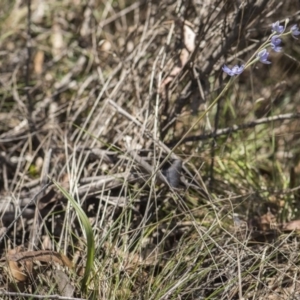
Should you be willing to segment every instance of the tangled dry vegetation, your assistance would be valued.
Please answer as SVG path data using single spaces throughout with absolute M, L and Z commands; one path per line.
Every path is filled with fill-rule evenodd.
M 57 299 L 300 299 L 299 272 L 299 192 L 300 154 L 298 129 L 300 112 L 299 70 L 300 54 L 300 41 L 286 39 L 283 53 L 271 55 L 272 65 L 255 65 L 240 76 L 215 105 L 211 105 L 229 80 L 221 70 L 225 62 L 230 65 L 247 60 L 270 33 L 270 25 L 277 20 L 283 21 L 288 17 L 293 25 L 299 23 L 299 5 L 296 1 L 258 0 L 129 1 L 73 0 L 16 0 L 3 2 L 0 14 L 0 136 L 1 290 L 1 299 L 45 298 L 48 294 Z

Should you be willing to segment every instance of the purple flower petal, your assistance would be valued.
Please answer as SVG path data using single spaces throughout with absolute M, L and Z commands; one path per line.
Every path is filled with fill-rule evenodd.
M 264 49 L 258 53 L 257 56 L 259 59 L 259 61 L 265 64 L 269 64 L 272 62 L 268 61 L 269 52 L 265 49 Z
M 242 65 L 239 67 L 238 65 L 234 66 L 231 70 L 228 66 L 224 65 L 222 68 L 224 72 L 230 76 L 233 76 L 238 75 L 242 73 L 244 69 L 244 65 Z
M 281 39 L 277 36 L 279 35 L 274 35 L 271 39 L 271 45 L 272 49 L 276 52 L 280 52 L 282 49 L 282 47 L 279 47 L 280 43 L 281 43 Z
M 244 65 L 241 65 L 240 67 L 237 65 L 233 67 L 232 70 L 236 75 L 238 75 L 242 73 L 244 69 Z
M 297 39 L 296 35 L 297 36 L 300 35 L 300 33 L 299 29 L 297 25 L 293 25 L 291 28 L 291 33 L 294 38 Z
M 272 31 L 280 34 L 283 33 L 284 29 L 284 26 L 280 25 L 278 20 L 277 22 L 273 23 L 272 26 Z
M 234 76 L 235 75 L 232 71 L 228 66 L 224 65 L 222 68 L 224 72 L 228 74 L 230 76 Z
M 275 45 L 276 46 L 278 46 L 281 42 L 281 40 L 278 35 L 274 35 L 271 39 L 271 43 Z
M 271 43 L 271 48 L 272 46 L 273 51 L 277 52 L 281 52 L 282 48 L 283 47 L 276 46 L 276 45 Z

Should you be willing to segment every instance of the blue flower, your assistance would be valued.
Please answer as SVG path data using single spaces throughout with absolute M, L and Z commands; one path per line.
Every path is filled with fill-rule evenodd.
M 291 28 L 291 33 L 293 37 L 297 39 L 296 35 L 297 36 L 300 35 L 300 33 L 299 29 L 297 25 L 293 25 Z
M 228 74 L 229 76 L 233 76 L 238 75 L 242 73 L 244 69 L 244 65 L 242 65 L 239 67 L 238 65 L 234 66 L 231 70 L 228 66 L 224 65 L 222 68 L 224 72 Z
M 272 24 L 272 31 L 277 33 L 279 34 L 283 33 L 284 29 L 284 26 L 280 25 L 279 26 L 279 21 L 278 21 Z
M 281 43 L 281 39 L 277 36 L 279 35 L 274 35 L 271 39 L 271 45 L 272 49 L 276 52 L 280 52 L 282 48 L 283 47 L 279 47 L 280 43 Z
M 257 54 L 257 58 L 259 58 L 259 61 L 265 64 L 269 64 L 272 62 L 268 61 L 269 52 L 265 49 L 264 49 Z

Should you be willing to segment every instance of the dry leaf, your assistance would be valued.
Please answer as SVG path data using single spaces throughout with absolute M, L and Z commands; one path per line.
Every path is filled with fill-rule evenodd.
M 38 75 L 42 73 L 43 72 L 44 56 L 44 51 L 39 50 L 36 54 L 34 58 L 34 72 Z
M 64 255 L 57 252 L 52 251 L 48 250 L 40 250 L 38 251 L 30 251 L 22 252 L 11 254 L 7 254 L 7 260 L 10 261 L 18 262 L 25 261 L 35 261 L 48 262 L 52 263 L 54 262 L 58 263 L 63 266 L 68 266 L 66 267 L 72 268 L 72 262 Z
M 18 282 L 22 282 L 27 280 L 27 276 L 21 269 L 21 267 L 19 267 L 18 262 L 14 261 L 9 259 L 8 256 L 12 255 L 12 256 L 17 254 L 20 250 L 21 252 L 21 246 L 17 247 L 8 251 L 7 257 L 7 261 L 10 272 L 14 279 Z
M 276 218 L 269 210 L 268 212 L 260 217 L 260 226 L 261 230 L 265 231 L 276 228 L 277 225 Z
M 37 2 L 36 0 L 34 4 L 33 2 L 34 7 L 32 15 L 32 22 L 40 24 L 42 22 L 45 15 L 45 13 L 46 9 L 47 11 L 46 0 L 38 0 Z
M 64 43 L 62 31 L 60 26 L 58 23 L 54 23 L 52 29 L 51 41 L 52 43 L 52 53 L 54 57 L 56 57 L 60 55 L 64 47 Z
M 289 231 L 300 230 L 300 220 L 293 220 L 295 221 L 291 221 L 285 224 L 284 224 L 282 229 L 286 231 Z
M 195 48 L 195 41 L 196 35 L 195 33 L 190 26 L 186 25 L 186 22 L 183 29 L 184 44 L 187 49 L 189 52 L 193 52 Z
M 74 292 L 75 288 L 71 285 L 69 277 L 62 271 L 60 270 L 56 270 L 56 272 L 54 273 L 55 278 L 60 294 L 61 295 L 65 297 L 73 297 Z

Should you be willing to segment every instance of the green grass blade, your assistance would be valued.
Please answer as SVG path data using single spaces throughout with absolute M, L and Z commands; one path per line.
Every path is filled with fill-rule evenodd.
M 87 258 L 86 262 L 85 271 L 81 284 L 81 290 L 86 292 L 88 279 L 90 274 L 93 269 L 93 264 L 95 252 L 95 245 L 93 232 L 89 221 L 85 213 L 80 206 L 66 190 L 54 180 L 52 181 L 55 185 L 70 202 L 74 208 L 83 225 L 86 234 L 87 244 Z

